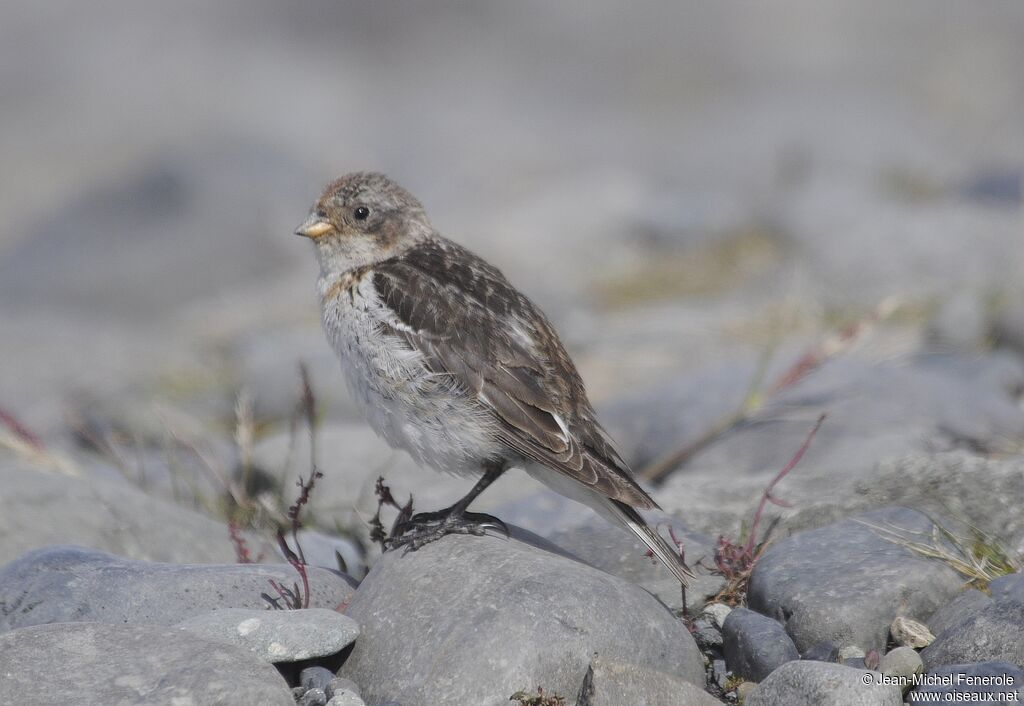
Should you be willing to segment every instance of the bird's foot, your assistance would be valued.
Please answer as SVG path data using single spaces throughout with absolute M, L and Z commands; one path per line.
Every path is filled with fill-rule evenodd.
M 405 552 L 414 551 L 449 534 L 469 534 L 479 536 L 484 535 L 488 529 L 497 530 L 509 538 L 509 531 L 504 522 L 493 516 L 481 513 L 464 512 L 456 514 L 443 510 L 438 512 L 418 513 L 408 520 L 397 524 L 387 544 L 388 550 L 404 546 Z

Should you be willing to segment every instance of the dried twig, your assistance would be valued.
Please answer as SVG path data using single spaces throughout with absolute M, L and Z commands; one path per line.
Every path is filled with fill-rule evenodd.
M 876 324 L 892 315 L 899 303 L 898 298 L 890 297 L 884 300 L 869 314 L 841 328 L 804 353 L 776 382 L 768 391 L 769 396 L 797 383 L 830 359 L 848 350 L 859 338 Z
M 694 455 L 745 422 L 777 394 L 802 380 L 833 358 L 848 350 L 867 332 L 876 324 L 892 315 L 899 303 L 897 299 L 891 297 L 884 300 L 869 314 L 829 335 L 806 351 L 765 391 L 761 392 L 761 385 L 767 365 L 770 349 L 762 356 L 743 401 L 737 409 L 720 420 L 696 439 L 650 464 L 638 473 L 639 477 L 655 483 L 660 482 Z
M 300 395 L 290 419 L 289 451 L 283 471 L 286 475 L 290 467 L 299 423 L 303 421 L 309 434 L 310 454 L 310 471 L 307 480 L 300 476 L 297 481 L 298 495 L 283 514 L 280 508 L 283 503 L 281 491 L 276 492 L 273 499 L 264 495 L 250 496 L 250 477 L 255 468 L 253 453 L 255 430 L 252 398 L 244 391 L 239 395 L 236 405 L 235 441 L 238 449 L 242 475 L 241 482 L 222 482 L 239 510 L 265 511 L 278 526 L 275 534 L 279 550 L 285 559 L 297 572 L 301 581 L 301 587 L 297 582 L 291 590 L 274 580 L 269 581 L 277 594 L 277 598 L 264 594 L 269 603 L 276 608 L 300 609 L 309 607 L 311 598 L 307 562 L 298 534 L 303 525 L 303 514 L 311 499 L 317 482 L 323 475 L 316 465 L 316 400 L 307 367 L 299 364 Z M 229 535 L 240 563 L 251 562 L 251 555 L 238 526 L 238 514 L 233 514 L 228 523 Z M 242 512 L 246 524 L 253 523 L 253 515 Z M 196 448 L 192 451 L 202 457 Z
M 565 706 L 566 702 L 564 697 L 554 694 L 545 693 L 544 689 L 538 686 L 535 693 L 519 690 L 510 697 L 509 701 L 518 701 L 520 706 Z
M 291 608 L 308 608 L 310 603 L 310 592 L 306 558 L 297 534 L 302 525 L 302 512 L 309 502 L 315 487 L 316 481 L 324 476 L 316 467 L 315 441 L 316 431 L 316 403 L 307 369 L 303 363 L 299 365 L 302 393 L 296 413 L 305 420 L 310 440 L 310 475 L 308 480 L 298 479 L 299 495 L 289 507 L 287 513 L 294 550 L 289 545 L 286 539 L 284 529 L 279 528 L 276 534 L 279 548 L 286 559 L 298 573 L 302 582 L 301 591 L 297 585 Z
M 239 394 L 236 400 L 235 411 L 236 420 L 234 438 L 239 455 L 239 462 L 241 470 L 241 486 L 243 494 L 247 494 L 251 484 L 251 478 L 254 467 L 254 449 L 255 437 L 254 402 L 251 392 L 243 389 Z
M 379 544 L 382 550 L 386 549 L 386 544 L 390 534 L 385 530 L 380 516 L 383 507 L 388 506 L 397 509 L 399 514 L 392 526 L 391 534 L 393 534 L 396 527 L 411 518 L 413 511 L 413 498 L 410 493 L 409 499 L 405 505 L 400 505 L 394 498 L 389 487 L 384 483 L 384 479 L 381 475 L 377 480 L 375 488 L 375 494 L 377 498 L 377 510 L 369 522 L 371 530 L 370 535 L 371 540 Z

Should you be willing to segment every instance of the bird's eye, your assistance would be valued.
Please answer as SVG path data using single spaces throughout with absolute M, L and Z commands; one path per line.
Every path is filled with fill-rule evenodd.
M 366 220 L 370 214 L 370 209 L 364 206 L 360 206 L 354 209 L 353 214 L 356 220 Z

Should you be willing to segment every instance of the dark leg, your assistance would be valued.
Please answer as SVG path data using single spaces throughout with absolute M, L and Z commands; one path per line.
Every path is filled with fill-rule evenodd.
M 483 535 L 486 529 L 498 529 L 508 536 L 508 529 L 500 519 L 485 514 L 467 512 L 468 506 L 489 486 L 503 474 L 507 467 L 504 463 L 495 463 L 487 465 L 483 475 L 466 495 L 450 507 L 436 512 L 418 513 L 408 520 L 395 526 L 388 542 L 388 549 L 405 546 L 407 551 L 413 551 L 448 534 L 458 533 L 465 534 Z

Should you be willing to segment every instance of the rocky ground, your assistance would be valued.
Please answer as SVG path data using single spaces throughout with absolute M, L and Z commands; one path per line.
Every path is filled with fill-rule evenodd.
M 650 4 L 642 13 L 615 3 L 423 3 L 403 13 L 377 2 L 131 2 L 9 4 L 0 10 L 0 151 L 0 692 L 0 703 L 185 704 L 656 706 L 721 703 L 819 705 L 919 703 L 1024 696 L 1024 156 L 1023 12 L 1019 3 L 841 2 Z M 376 438 L 358 416 L 319 328 L 311 253 L 291 233 L 324 180 L 353 168 L 385 169 L 423 198 L 438 227 L 495 262 L 548 312 L 580 367 L 604 425 L 665 512 L 653 520 L 679 541 L 698 577 L 686 593 L 622 531 L 512 470 L 473 506 L 505 520 L 512 536 L 447 537 L 414 553 L 381 552 L 374 529 L 389 529 L 399 510 L 381 500 L 380 477 L 399 505 L 438 509 L 467 491 L 467 481 L 420 469 Z M 289 513 L 315 468 L 322 472 L 293 523 Z

